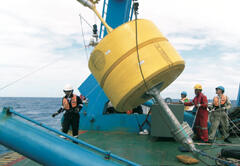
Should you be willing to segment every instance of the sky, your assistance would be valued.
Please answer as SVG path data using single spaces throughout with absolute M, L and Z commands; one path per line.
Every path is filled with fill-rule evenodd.
M 84 49 L 84 47 L 79 14 L 81 15 L 91 24 L 100 23 L 93 12 L 79 4 L 76 0 L 20 0 L 10 0 L 1 2 L 0 9 L 0 18 L 1 22 L 0 31 L 0 97 L 59 97 L 63 95 L 62 90 L 65 84 L 69 83 L 73 85 L 76 93 L 77 89 L 90 73 L 88 66 L 88 60 L 91 48 Z M 239 76 L 240 74 L 240 24 L 239 20 L 240 12 L 239 8 L 240 4 L 240 0 L 144 0 L 139 0 L 139 18 L 143 18 L 151 20 L 156 24 L 159 29 L 184 59 L 186 64 L 184 71 L 173 83 L 162 92 L 163 97 L 179 98 L 181 91 L 187 91 L 189 98 L 194 98 L 193 86 L 197 83 L 203 84 L 203 92 L 210 99 L 214 97 L 215 93 L 215 87 L 221 85 L 225 87 L 227 95 L 232 99 L 236 99 L 240 80 Z M 89 43 L 91 32 L 91 28 L 83 21 L 83 27 L 85 42 Z M 102 0 L 97 7 L 101 13 L 102 5 Z

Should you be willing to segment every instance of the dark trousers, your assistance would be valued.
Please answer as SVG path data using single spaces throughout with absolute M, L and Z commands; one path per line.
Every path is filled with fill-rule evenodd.
M 62 124 L 62 132 L 67 133 L 68 133 L 68 131 L 71 125 L 72 129 L 72 134 L 73 136 L 77 136 L 78 135 L 79 123 L 80 116 L 79 113 L 67 112 L 64 114 L 64 118 Z

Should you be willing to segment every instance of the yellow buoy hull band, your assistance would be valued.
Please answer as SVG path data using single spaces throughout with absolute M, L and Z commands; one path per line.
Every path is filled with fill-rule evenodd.
M 89 67 L 92 73 L 116 109 L 119 111 L 125 112 L 126 110 L 131 109 L 143 103 L 149 99 L 145 94 L 147 90 L 144 84 L 140 71 L 137 56 L 136 45 L 135 22 L 131 21 L 115 29 L 109 34 L 96 46 L 91 55 L 89 62 Z M 138 20 L 138 43 L 140 63 L 145 80 L 149 89 L 157 85 L 161 85 L 160 90 L 164 89 L 180 75 L 184 68 L 184 61 L 158 29 L 151 21 L 145 20 Z

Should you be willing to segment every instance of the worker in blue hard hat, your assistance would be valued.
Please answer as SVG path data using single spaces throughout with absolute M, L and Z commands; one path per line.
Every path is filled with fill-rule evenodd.
M 183 104 L 190 101 L 189 100 L 187 97 L 187 92 L 186 91 L 182 91 L 181 94 L 181 99 L 178 101 Z M 184 106 L 184 110 L 187 111 L 191 110 L 192 109 L 188 106 Z
M 182 91 L 181 93 L 181 97 L 180 102 L 182 103 L 189 102 L 189 99 L 187 97 L 187 92 L 186 91 Z
M 220 130 L 224 137 L 224 141 L 230 143 L 232 142 L 229 139 L 229 124 L 227 112 L 231 107 L 231 103 L 229 99 L 225 94 L 224 96 L 225 89 L 223 86 L 219 86 L 217 87 L 216 88 L 216 92 L 217 96 L 214 97 L 212 107 L 213 107 L 210 118 L 211 125 L 209 137 L 209 142 L 213 144 L 216 132 L 220 125 L 221 125 Z

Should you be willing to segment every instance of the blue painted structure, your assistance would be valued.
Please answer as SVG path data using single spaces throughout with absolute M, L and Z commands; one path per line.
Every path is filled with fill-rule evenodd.
M 102 17 L 105 18 L 106 22 L 114 29 L 118 27 L 120 25 L 131 20 L 132 20 L 133 11 L 132 4 L 132 0 L 108 0 L 104 0 L 102 13 Z M 108 34 L 107 33 L 106 28 L 103 26 L 102 22 L 100 28 L 100 33 L 99 37 L 101 38 Z
M 137 166 L 138 164 L 134 163 L 130 161 L 108 152 L 70 136 L 59 131 L 51 128 L 16 112 L 10 108 L 4 108 L 0 115 L 0 143 L 5 146 L 16 151 L 41 164 L 46 165 L 70 166 L 74 165 L 89 165 L 93 166 L 106 165 L 110 166 L 115 165 L 121 165 L 115 161 L 117 160 L 129 165 Z M 16 115 L 46 129 L 66 137 L 85 146 L 85 148 L 72 143 L 55 135 L 48 133 L 48 132 L 34 126 L 26 123 L 23 121 L 18 119 L 14 116 L 12 114 Z M 98 153 L 94 153 L 94 151 L 103 154 L 102 156 Z M 108 157 L 111 159 L 106 159 L 103 157 Z M 117 159 L 112 161 L 111 158 Z
M 237 101 L 237 107 L 240 107 L 240 83 L 239 86 Z
M 95 130 L 112 131 L 121 130 L 119 131 L 139 132 L 139 127 L 138 125 L 144 123 L 142 122 L 146 119 L 146 115 L 142 114 L 133 114 L 129 115 L 125 114 L 104 114 L 106 108 L 106 104 L 109 100 L 100 86 L 92 74 L 82 83 L 79 88 L 80 93 L 88 98 L 88 105 L 84 106 L 80 114 L 80 129 L 87 130 Z M 102 16 L 113 29 L 124 23 L 131 20 L 132 12 L 132 0 L 108 0 L 108 2 L 105 0 L 103 5 L 103 9 Z M 143 127 L 143 129 L 150 129 L 150 125 L 149 127 L 146 123 Z M 102 25 L 100 28 L 100 38 L 102 34 L 103 27 Z M 148 121 L 151 121 L 151 117 L 149 115 Z M 105 30 L 104 36 L 107 34 Z

